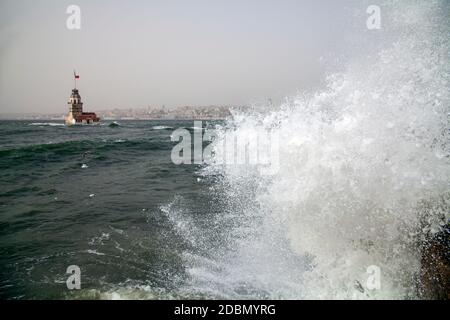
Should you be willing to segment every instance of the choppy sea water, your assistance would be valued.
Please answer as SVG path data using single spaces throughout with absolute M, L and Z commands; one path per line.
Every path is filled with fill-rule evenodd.
M 250 140 L 255 130 L 276 133 L 279 138 L 279 168 L 271 175 L 265 175 L 251 166 L 193 165 L 174 165 L 169 158 L 173 144 L 169 137 L 173 129 L 183 127 L 194 133 L 193 122 L 120 121 L 119 126 L 65 127 L 59 124 L 7 121 L 0 122 L 0 259 L 1 271 L 0 296 L 7 298 L 130 298 L 157 299 L 175 298 L 276 299 L 420 299 L 422 262 L 427 240 L 444 231 L 450 216 L 450 146 L 449 141 L 450 85 L 449 1 L 383 1 L 383 27 L 379 34 L 352 39 L 365 43 L 349 47 L 350 54 L 342 71 L 329 75 L 322 89 L 288 98 L 283 105 L 234 114 L 230 120 L 205 125 L 218 128 L 218 138 L 213 145 L 216 154 L 234 153 L 220 142 L 232 137 Z M 81 268 L 81 290 L 69 291 L 66 287 L 66 267 L 73 264 Z M 381 273 L 380 286 L 367 286 L 374 266 Z
M 170 219 L 161 207 L 177 199 L 186 210 L 186 215 L 207 216 L 213 209 L 207 183 L 202 183 L 196 173 L 197 166 L 177 166 L 172 164 L 170 154 L 173 144 L 170 140 L 171 128 L 186 127 L 192 131 L 193 122 L 121 121 L 119 126 L 109 126 L 107 121 L 102 126 L 64 127 L 60 122 L 2 121 L 0 125 L 1 209 L 1 296 L 7 298 L 63 298 L 72 296 L 65 288 L 66 268 L 73 264 L 80 266 L 82 273 L 82 296 L 95 296 L 99 292 L 140 285 L 150 288 L 149 297 L 167 297 L 184 277 L 184 267 L 180 260 L 180 254 L 186 245 L 183 238 L 175 233 Z

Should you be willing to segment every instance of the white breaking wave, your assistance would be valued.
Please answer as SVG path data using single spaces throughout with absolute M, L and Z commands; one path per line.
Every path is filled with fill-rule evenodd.
M 173 127 L 167 126 L 160 125 L 156 126 L 153 126 L 152 129 L 155 130 L 164 130 L 173 129 Z
M 65 126 L 65 124 L 63 123 L 44 122 L 43 123 L 39 122 L 40 123 L 31 123 L 28 125 L 33 126 Z
M 223 177 L 213 190 L 224 209 L 207 222 L 208 228 L 199 226 L 184 218 L 175 204 L 165 212 L 178 221 L 174 225 L 194 248 L 183 254 L 189 277 L 184 290 L 214 297 L 239 298 L 381 299 L 386 298 L 416 298 L 420 258 L 419 244 L 427 232 L 439 231 L 439 223 L 449 218 L 449 192 L 450 170 L 449 150 L 450 66 L 448 4 L 444 1 L 400 1 L 383 7 L 391 19 L 386 25 L 389 35 L 381 50 L 368 56 L 354 58 L 343 73 L 330 75 L 325 89 L 313 94 L 295 97 L 272 113 L 254 114 L 235 114 L 222 135 L 244 136 L 261 129 L 276 131 L 280 136 L 279 170 L 274 176 L 266 177 L 248 167 L 238 166 L 218 167 L 210 165 L 203 174 Z M 367 288 L 367 268 L 374 265 L 381 270 L 381 288 L 374 290 Z M 224 153 L 220 140 L 215 144 L 216 152 Z

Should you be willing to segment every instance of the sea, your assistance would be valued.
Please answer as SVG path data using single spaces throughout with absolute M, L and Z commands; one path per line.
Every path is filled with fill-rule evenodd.
M 214 197 L 208 192 L 210 185 L 197 175 L 198 165 L 174 165 L 171 160 L 171 150 L 174 144 L 169 137 L 174 128 L 185 128 L 193 132 L 193 121 L 135 121 L 105 122 L 97 126 L 66 126 L 60 121 L 37 122 L 33 121 L 0 121 L 1 147 L 0 155 L 1 179 L 1 278 L 0 295 L 5 298 L 57 298 L 74 296 L 66 287 L 66 269 L 71 265 L 80 266 L 82 289 L 79 293 L 82 297 L 99 297 L 114 289 L 140 285 L 147 297 L 159 298 L 178 295 L 175 289 L 186 275 L 180 255 L 188 245 L 182 234 L 178 235 L 173 225 L 184 222 L 175 220 L 165 208 L 174 203 L 180 204 L 187 216 L 207 218 L 214 210 Z M 144 288 L 155 288 L 147 292 Z
M 101 125 L 65 127 L 62 121 L 0 121 L 0 298 L 7 299 L 419 299 L 424 245 L 428 239 L 441 232 L 450 219 L 450 25 L 448 1 L 383 1 L 381 30 L 368 30 L 363 19 L 358 33 L 353 34 L 346 53 L 338 61 L 322 59 L 331 69 L 320 88 L 290 96 L 283 103 L 233 112 L 229 119 L 202 122 L 201 129 L 191 120 L 102 121 Z M 256 131 L 278 136 L 276 171 L 263 172 L 252 164 L 229 165 L 222 163 L 175 164 L 171 155 L 177 143 L 170 138 L 177 128 L 191 134 L 214 129 L 218 136 L 210 145 L 215 154 L 236 156 L 237 148 L 227 148 L 223 141 L 237 139 L 252 142 Z

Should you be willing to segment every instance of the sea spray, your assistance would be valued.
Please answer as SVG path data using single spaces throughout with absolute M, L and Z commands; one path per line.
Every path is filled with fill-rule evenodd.
M 350 60 L 345 71 L 328 77 L 326 88 L 319 92 L 294 97 L 271 113 L 234 114 L 215 145 L 217 154 L 224 153 L 222 140 L 228 135 L 244 136 L 255 130 L 275 130 L 280 138 L 279 169 L 272 177 L 264 176 L 250 167 L 209 165 L 203 173 L 216 181 L 212 191 L 220 201 L 223 210 L 209 221 L 212 227 L 208 230 L 188 230 L 189 238 L 202 238 L 201 247 L 185 253 L 185 261 L 190 278 L 185 287 L 206 295 L 231 298 L 329 298 L 334 299 L 417 298 L 421 255 L 420 245 L 430 228 L 438 229 L 449 217 L 449 187 L 450 175 L 448 114 L 450 110 L 450 94 L 448 88 L 450 81 L 448 4 L 443 1 L 401 1 L 383 6 L 390 18 L 385 42 L 379 52 Z M 375 289 L 368 285 L 374 268 L 380 271 L 379 285 Z M 423 210 L 423 203 L 433 203 L 438 199 L 445 199 L 435 209 Z

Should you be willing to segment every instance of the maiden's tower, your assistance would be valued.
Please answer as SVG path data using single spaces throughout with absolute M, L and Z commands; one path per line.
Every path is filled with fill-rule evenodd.
M 100 123 L 100 118 L 93 112 L 83 112 L 83 104 L 81 100 L 81 97 L 77 88 L 76 87 L 76 80 L 79 79 L 79 75 L 74 72 L 74 77 L 75 87 L 72 91 L 72 93 L 68 101 L 69 108 L 69 112 L 65 118 L 65 124 L 68 125 L 96 124 Z

